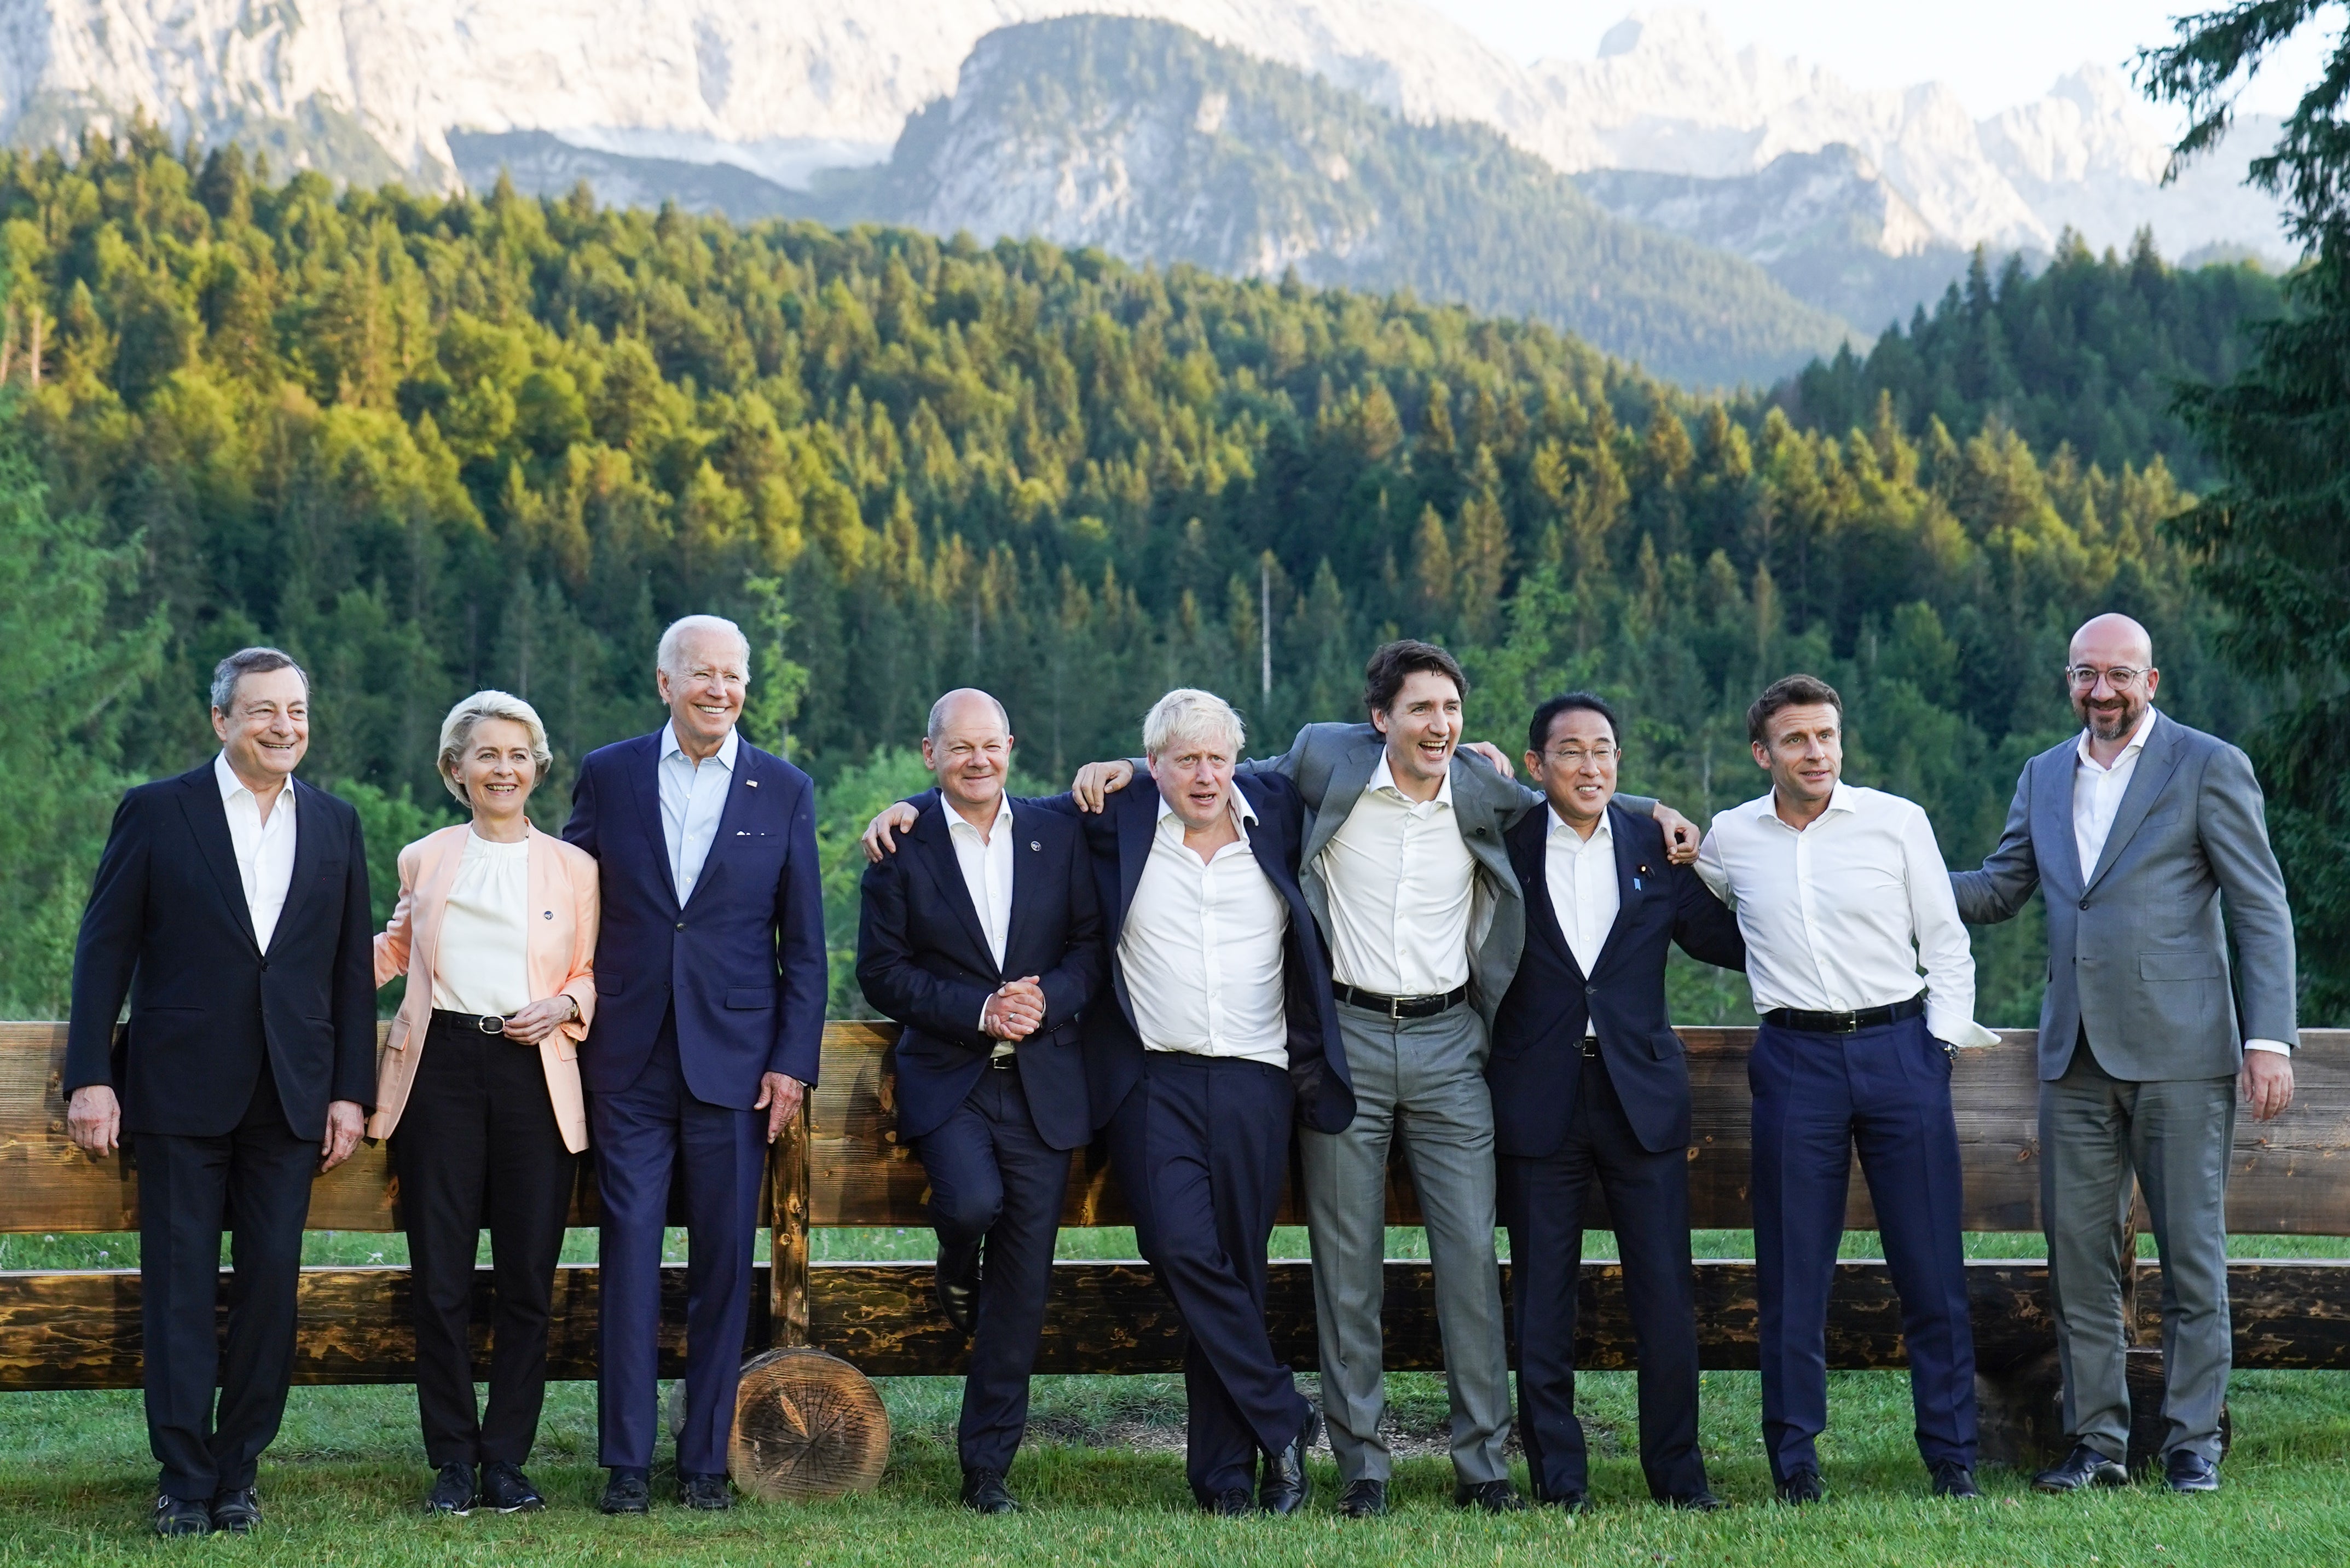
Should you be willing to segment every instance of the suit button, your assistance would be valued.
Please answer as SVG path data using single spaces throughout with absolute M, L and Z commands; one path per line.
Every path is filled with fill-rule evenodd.
M 1596 984 L 1591 984 L 1586 986 L 1586 995 L 1596 995 Z
M 2079 909 L 2083 910 L 2089 909 L 2091 901 L 2086 898 L 2083 898 L 2079 902 Z
M 676 924 L 676 929 L 681 931 L 686 929 L 686 922 L 681 921 Z

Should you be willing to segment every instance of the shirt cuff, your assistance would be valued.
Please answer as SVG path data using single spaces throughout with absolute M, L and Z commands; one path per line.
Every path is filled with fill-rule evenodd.
M 1927 1017 L 1929 1031 L 1935 1038 L 1947 1044 L 1963 1048 L 1978 1048 L 1999 1044 L 1999 1036 L 1993 1032 L 1980 1025 L 1962 1014 L 1953 1015 L 1937 1008 L 1929 1002 Z
M 2261 1038 L 2251 1038 L 2244 1042 L 2245 1050 L 2268 1052 L 2291 1056 L 2293 1048 L 2282 1042 Z

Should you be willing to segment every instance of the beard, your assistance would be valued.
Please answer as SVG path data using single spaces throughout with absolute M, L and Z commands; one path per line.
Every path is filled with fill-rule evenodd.
M 2125 738 L 2132 732 L 2143 717 L 2147 704 L 2144 700 L 2129 699 L 2114 707 L 2093 707 L 2085 700 L 2075 705 L 2093 739 L 2102 742 L 2108 742 Z

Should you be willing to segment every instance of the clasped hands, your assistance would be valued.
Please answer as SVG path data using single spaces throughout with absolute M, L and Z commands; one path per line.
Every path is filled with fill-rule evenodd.
M 1046 1011 L 1046 1002 L 1036 975 L 1006 982 L 990 996 L 983 1011 L 982 1030 L 995 1039 L 1010 1042 L 1022 1041 L 1040 1027 Z

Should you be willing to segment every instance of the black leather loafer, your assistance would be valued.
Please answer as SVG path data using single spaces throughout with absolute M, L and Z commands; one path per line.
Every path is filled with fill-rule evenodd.
M 981 1244 L 975 1241 L 968 1245 L 948 1246 L 942 1243 L 935 1263 L 934 1277 L 936 1299 L 942 1313 L 959 1332 L 969 1335 L 975 1326 L 977 1297 L 982 1278 Z
M 478 1501 L 503 1514 L 542 1511 L 545 1506 L 545 1500 L 518 1467 L 503 1461 L 494 1461 L 483 1466 Z
M 990 1469 L 965 1471 L 961 1501 L 963 1507 L 984 1515 L 1009 1515 L 1020 1512 L 1020 1506 L 1009 1492 L 1002 1473 Z
M 1710 1513 L 1724 1511 L 1729 1505 L 1709 1490 L 1701 1489 L 1696 1492 L 1679 1496 L 1671 1496 L 1662 1500 L 1668 1508 L 1696 1513 Z
M 1324 1420 L 1320 1412 L 1310 1406 L 1298 1435 L 1279 1453 L 1265 1457 L 1258 1495 L 1259 1505 L 1268 1513 L 1288 1515 L 1304 1507 L 1311 1493 L 1310 1477 L 1306 1468 L 1306 1455 L 1321 1438 Z
M 1217 1518 L 1238 1518 L 1253 1516 L 1258 1511 L 1257 1503 L 1246 1489 L 1235 1487 L 1221 1490 L 1206 1505 L 1208 1513 Z
M 717 1511 L 731 1509 L 732 1497 L 725 1474 L 690 1473 L 680 1471 L 678 1480 L 678 1499 L 680 1505 L 690 1510 Z
M 1955 1460 L 1946 1460 L 1932 1467 L 1932 1494 L 1938 1498 L 1979 1499 L 1982 1496 L 1970 1468 Z
M 1541 1486 L 1531 1486 L 1531 1501 L 1538 1506 L 1555 1509 L 1574 1515 L 1589 1514 L 1592 1511 L 1592 1505 L 1586 1490 L 1571 1490 L 1554 1492 Z
M 211 1503 L 212 1526 L 215 1532 L 244 1534 L 253 1532 L 262 1522 L 262 1511 L 256 1489 L 249 1487 L 223 1491 L 215 1495 Z
M 647 1475 L 636 1470 L 615 1469 L 610 1472 L 598 1504 L 599 1511 L 607 1515 L 647 1514 L 650 1511 L 650 1490 Z
M 2035 1474 L 2032 1485 L 2036 1491 L 2052 1494 L 2065 1493 L 2091 1487 L 2118 1487 L 2129 1484 L 2125 1466 L 2086 1444 L 2076 1444 L 2061 1464 Z
M 153 1533 L 161 1537 L 202 1536 L 211 1534 L 213 1529 L 209 1500 L 181 1498 L 161 1493 L 157 1498 L 152 1521 Z
M 1380 1518 L 1388 1513 L 1387 1483 L 1382 1480 L 1364 1478 L 1347 1483 L 1341 1491 L 1337 1511 L 1345 1517 L 1351 1519 Z
M 1524 1511 L 1525 1502 L 1509 1480 L 1505 1479 L 1482 1483 L 1456 1485 L 1454 1503 L 1457 1508 L 1473 1508 L 1488 1513 L 1506 1513 Z
M 1822 1477 L 1816 1469 L 1806 1468 L 1794 1471 L 1775 1485 L 1775 1495 L 1780 1503 L 1799 1506 L 1819 1503 L 1825 1501 L 1826 1494 Z
M 2172 1451 L 2166 1459 L 2164 1482 L 2168 1490 L 2178 1493 L 2208 1492 L 2218 1490 L 2220 1485 L 2217 1464 L 2189 1450 Z
M 440 1467 L 424 1503 L 425 1511 L 432 1514 L 463 1517 L 470 1513 L 477 1499 L 474 1468 L 469 1464 L 452 1462 Z

